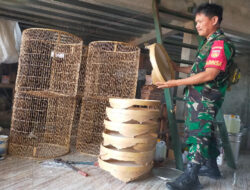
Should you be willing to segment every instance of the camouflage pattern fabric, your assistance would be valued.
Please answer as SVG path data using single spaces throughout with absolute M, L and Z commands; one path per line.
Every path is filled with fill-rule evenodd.
M 224 36 L 223 32 L 219 29 L 206 40 L 206 38 L 199 46 L 195 61 L 192 67 L 191 71 L 191 75 L 199 73 L 205 71 L 206 60 L 209 55 L 212 46 L 215 40 L 224 40 L 224 49 L 227 61 L 226 69 L 225 72 L 220 72 L 215 80 L 207 82 L 202 84 L 194 85 L 187 86 L 185 93 L 185 99 L 187 99 L 187 104 L 188 112 L 185 123 L 186 128 L 185 130 L 187 139 L 186 142 L 189 148 L 188 160 L 195 163 L 202 164 L 204 163 L 206 159 L 215 158 L 219 155 L 219 151 L 216 147 L 216 139 L 214 133 L 214 129 L 213 122 L 216 116 L 217 112 L 220 108 L 223 102 L 225 94 L 228 84 L 228 78 L 229 76 L 228 69 L 232 63 L 232 59 L 234 55 L 234 47 L 230 41 Z

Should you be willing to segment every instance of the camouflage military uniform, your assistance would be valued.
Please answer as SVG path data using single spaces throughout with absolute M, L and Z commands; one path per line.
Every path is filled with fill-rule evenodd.
M 232 63 L 232 58 L 234 55 L 234 47 L 230 41 L 224 36 L 223 32 L 219 29 L 206 40 L 203 41 L 199 47 L 197 52 L 196 59 L 192 67 L 191 71 L 191 75 L 199 73 L 205 71 L 205 67 L 207 59 L 211 50 L 213 43 L 218 40 L 222 40 L 224 45 L 224 50 L 226 58 L 225 72 L 220 72 L 216 79 L 202 84 L 194 85 L 187 86 L 187 89 L 185 93 L 185 98 L 187 99 L 187 103 L 188 113 L 185 121 L 187 138 L 186 142 L 189 147 L 189 151 L 188 158 L 191 162 L 203 164 L 205 160 L 209 158 L 214 158 L 218 156 L 219 152 L 216 146 L 216 141 L 214 135 L 214 131 L 213 120 L 214 120 L 218 110 L 221 106 L 223 102 L 225 94 L 228 84 L 228 80 L 227 80 L 229 76 L 228 69 Z

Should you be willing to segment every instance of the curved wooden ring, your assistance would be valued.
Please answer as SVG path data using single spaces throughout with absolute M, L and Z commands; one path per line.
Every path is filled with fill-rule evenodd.
M 146 174 L 151 170 L 153 166 L 153 162 L 147 165 L 142 165 L 134 164 L 130 162 L 114 161 L 103 161 L 102 159 L 98 158 L 98 161 L 100 168 L 109 172 L 115 177 L 122 181 L 127 182 L 134 180 Z
M 114 122 L 106 120 L 104 120 L 104 122 L 105 128 L 111 131 L 115 131 L 120 133 L 121 134 L 126 137 L 134 137 L 140 135 L 142 135 L 148 133 L 157 133 L 158 128 L 159 124 L 158 122 L 153 122 L 155 121 L 148 122 L 144 124 L 131 124 Z
M 143 106 L 147 106 L 158 107 L 160 106 L 160 101 L 154 100 L 146 100 L 134 99 L 130 99 L 114 98 L 109 98 L 109 101 L 112 108 L 117 108 L 121 109 L 128 108 L 135 105 Z
M 113 159 L 123 161 L 130 161 L 139 164 L 144 164 L 144 165 L 149 163 L 153 160 L 155 151 L 155 148 L 151 149 L 153 150 L 145 151 L 135 151 L 135 150 L 131 148 L 119 150 L 113 147 L 108 148 L 102 145 L 101 144 L 100 153 L 100 158 L 103 160 L 108 160 Z
M 157 120 L 160 116 L 160 112 L 159 110 L 155 110 L 149 109 L 148 110 L 140 109 L 135 110 L 129 109 L 120 109 L 107 107 L 106 110 L 107 115 L 110 120 L 116 122 L 125 122 L 133 120 L 140 122 L 140 123 L 145 122 L 151 120 Z
M 157 135 L 150 135 L 152 134 L 143 135 L 133 138 L 124 137 L 118 133 L 111 132 L 109 133 L 103 132 L 103 145 L 106 146 L 110 145 L 118 149 L 122 149 L 126 148 L 133 147 L 134 150 L 143 151 L 151 150 L 155 147 L 157 139 Z

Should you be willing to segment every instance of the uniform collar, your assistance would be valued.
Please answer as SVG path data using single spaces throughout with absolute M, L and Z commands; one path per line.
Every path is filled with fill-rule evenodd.
M 201 47 L 198 49 L 201 49 L 204 44 L 206 44 L 219 36 L 225 33 L 221 30 L 223 29 L 217 29 L 208 39 L 204 38 L 204 39 L 201 43 L 199 47 Z
M 218 29 L 206 40 L 209 41 L 210 41 L 214 39 L 223 34 L 225 33 L 220 29 Z

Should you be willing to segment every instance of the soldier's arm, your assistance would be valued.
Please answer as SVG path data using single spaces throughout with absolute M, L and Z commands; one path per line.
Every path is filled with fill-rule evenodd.
M 170 80 L 166 82 L 158 82 L 155 84 L 159 87 L 157 88 L 167 88 L 184 85 L 194 85 L 204 83 L 215 79 L 216 77 L 220 72 L 220 70 L 216 68 L 208 68 L 203 72 L 201 72 L 199 73 L 184 79 L 172 80 Z
M 191 70 L 192 66 L 182 67 L 178 66 L 175 62 L 172 61 L 171 63 L 175 71 L 184 73 L 189 74 Z
M 185 79 L 173 80 L 172 80 L 165 82 L 159 82 L 155 84 L 160 88 L 168 88 L 176 86 L 185 85 L 192 85 L 201 84 L 215 79 L 217 75 L 221 72 L 224 72 L 226 67 L 227 62 L 225 53 L 224 48 L 224 41 L 218 40 L 220 41 L 215 41 L 212 47 L 209 55 L 207 59 L 206 60 L 206 64 L 204 68 L 206 70 Z

